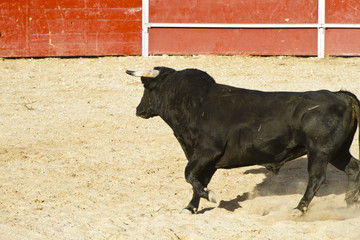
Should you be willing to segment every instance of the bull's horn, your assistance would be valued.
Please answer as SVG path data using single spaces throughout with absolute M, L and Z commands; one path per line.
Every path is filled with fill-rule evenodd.
M 159 70 L 154 70 L 156 69 L 152 70 L 138 71 L 126 70 L 126 73 L 132 76 L 139 77 L 143 77 L 154 78 L 158 76 L 160 72 Z

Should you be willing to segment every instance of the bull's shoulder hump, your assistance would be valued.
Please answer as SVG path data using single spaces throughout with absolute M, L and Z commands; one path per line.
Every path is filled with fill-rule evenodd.
M 206 79 L 211 82 L 215 83 L 215 82 L 214 78 L 209 75 L 209 74 L 204 71 L 197 69 L 193 68 L 189 68 L 187 69 L 181 70 L 176 72 L 176 76 L 179 77 L 186 77 L 195 78 Z

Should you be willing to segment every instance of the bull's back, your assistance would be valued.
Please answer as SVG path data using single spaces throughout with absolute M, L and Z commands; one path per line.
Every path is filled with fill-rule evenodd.
M 293 123 L 301 118 L 303 114 L 318 109 L 323 109 L 325 114 L 331 112 L 335 109 L 345 109 L 351 107 L 351 102 L 350 97 L 347 92 L 331 92 L 326 90 L 302 92 L 266 92 L 237 88 L 225 85 L 216 84 L 209 92 L 205 102 L 204 102 L 202 114 L 207 114 L 210 118 L 214 120 L 218 119 L 229 124 L 243 122 L 248 124 L 251 121 L 262 121 L 275 118 L 281 121 L 289 120 Z

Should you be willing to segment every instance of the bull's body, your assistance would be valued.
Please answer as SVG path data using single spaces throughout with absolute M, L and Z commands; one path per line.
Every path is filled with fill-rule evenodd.
M 282 165 L 286 162 L 308 154 L 308 159 L 309 182 L 305 193 L 297 208 L 302 214 L 305 210 L 326 176 L 326 165 L 330 163 L 347 173 L 349 178 L 349 191 L 345 200 L 350 204 L 358 200 L 360 167 L 359 161 L 352 157 L 349 151 L 359 120 L 359 102 L 355 96 L 348 92 L 331 92 L 323 90 L 310 92 L 263 92 L 244 89 L 218 84 L 207 73 L 194 69 L 179 71 L 167 68 L 156 68 L 158 74 L 154 77 L 141 77 L 145 87 L 144 96 L 137 109 L 137 115 L 145 118 L 160 116 L 172 129 L 177 139 L 180 143 L 189 161 L 185 171 L 185 178 L 193 187 L 194 192 L 193 197 L 186 209 L 194 213 L 199 206 L 200 196 L 214 202 L 213 193 L 206 188 L 216 170 L 220 168 L 232 168 L 255 165 L 264 165 L 270 170 L 277 173 Z

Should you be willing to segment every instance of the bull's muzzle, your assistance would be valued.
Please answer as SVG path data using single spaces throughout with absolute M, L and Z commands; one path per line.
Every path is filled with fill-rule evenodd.
M 138 107 L 136 110 L 136 116 L 146 119 L 148 119 L 152 117 L 153 117 L 155 116 L 147 113 L 147 112 L 141 110 L 140 111 Z

